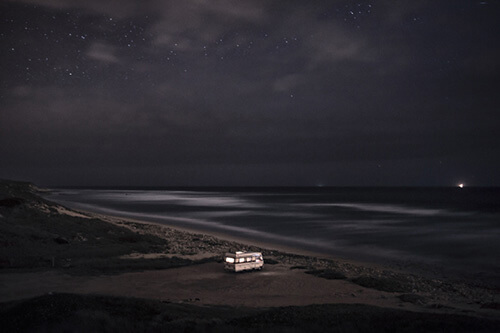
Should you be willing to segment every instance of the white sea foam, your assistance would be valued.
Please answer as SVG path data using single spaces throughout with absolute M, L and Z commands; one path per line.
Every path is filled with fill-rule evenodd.
M 357 210 L 374 212 L 393 213 L 398 214 L 413 215 L 430 216 L 442 214 L 447 211 L 440 209 L 434 209 L 420 208 L 401 206 L 395 205 L 373 204 L 351 203 L 316 203 L 314 204 L 302 204 L 300 205 L 315 206 L 319 207 L 326 206 L 348 208 Z
M 348 230 L 346 229 L 353 230 L 380 230 L 381 226 L 395 225 L 404 221 L 396 219 L 391 219 L 389 220 L 387 219 L 375 220 L 376 219 L 364 220 L 348 219 L 344 220 L 335 220 L 327 223 L 323 222 L 329 230 L 337 230 L 341 229 Z
M 189 215 L 195 217 L 203 217 L 212 218 L 229 217 L 246 216 L 254 214 L 252 213 L 254 212 L 247 210 L 231 210 L 229 211 L 216 211 L 212 212 L 210 211 L 194 212 L 190 212 Z
M 107 191 L 105 192 L 98 192 L 92 195 L 92 199 L 111 201 L 127 202 L 175 204 L 187 206 L 212 207 L 227 207 L 250 208 L 260 208 L 262 206 L 248 200 L 233 196 L 228 196 L 221 193 L 213 192 L 208 193 L 198 192 L 170 191 Z

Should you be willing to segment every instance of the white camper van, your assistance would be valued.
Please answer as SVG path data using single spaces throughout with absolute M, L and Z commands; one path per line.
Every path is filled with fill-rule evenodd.
M 246 252 L 238 251 L 234 253 L 226 253 L 224 263 L 224 268 L 227 270 L 236 272 L 248 270 L 261 270 L 264 264 L 262 253 L 258 252 Z

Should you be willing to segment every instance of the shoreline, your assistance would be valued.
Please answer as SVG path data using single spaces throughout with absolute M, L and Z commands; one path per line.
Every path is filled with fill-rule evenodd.
M 430 280 L 407 271 L 396 271 L 386 266 L 323 256 L 310 252 L 281 247 L 271 247 L 264 243 L 251 244 L 235 237 L 204 233 L 188 228 L 171 227 L 157 222 L 143 221 L 72 209 L 56 205 L 57 214 L 85 220 L 97 219 L 104 223 L 131 230 L 135 233 L 163 238 L 175 247 L 167 253 L 147 253 L 133 252 L 118 259 L 136 262 L 169 258 L 177 258 L 199 261 L 198 264 L 158 270 L 145 268 L 138 271 L 124 271 L 118 274 L 78 275 L 68 275 L 64 271 L 51 270 L 44 272 L 5 272 L 0 275 L 0 284 L 11 286 L 11 290 L 0 294 L 1 300 L 18 300 L 54 292 L 75 292 L 79 294 L 104 294 L 112 296 L 122 296 L 127 295 L 141 298 L 183 303 L 198 299 L 199 305 L 210 306 L 214 305 L 259 308 L 286 306 L 304 306 L 318 304 L 364 304 L 390 309 L 404 308 L 411 311 L 449 313 L 471 311 L 471 299 L 486 298 L 495 300 L 497 296 L 486 296 L 489 292 L 461 285 L 455 285 L 437 280 Z M 232 248 L 239 246 L 264 251 L 265 269 L 258 273 L 229 273 L 224 271 L 221 263 L 214 259 L 223 256 L 222 248 Z M 482 310 L 477 315 L 495 319 L 496 314 L 490 310 Z M 207 250 L 199 246 L 198 241 L 217 244 Z M 366 278 L 368 282 L 355 282 Z M 458 292 L 450 293 L 449 287 Z M 45 206 L 35 207 L 43 211 Z M 244 286 L 250 282 L 249 288 Z
M 277 251 L 289 254 L 326 259 L 331 259 L 348 262 L 352 262 L 352 260 L 333 256 L 332 254 L 310 251 L 295 247 L 279 244 L 273 244 L 269 242 L 250 239 L 238 236 L 232 236 L 223 232 L 195 229 L 197 228 L 184 227 L 153 221 L 148 221 L 144 219 L 138 219 L 118 216 L 107 214 L 97 213 L 85 210 L 75 209 L 74 210 L 87 215 L 93 217 L 119 225 L 123 225 L 119 222 L 129 222 L 168 228 L 196 235 L 208 235 L 219 239 L 225 241 L 243 244 L 244 246 L 257 247 L 271 251 Z M 360 265 L 365 263 L 359 262 Z M 366 264 L 371 264 L 367 262 Z
M 222 232 L 211 230 L 196 229 L 195 227 L 181 226 L 150 220 L 139 218 L 134 218 L 115 215 L 108 213 L 101 213 L 79 208 L 70 208 L 71 210 L 118 225 L 122 225 L 119 221 L 151 225 L 168 228 L 196 235 L 206 235 L 214 237 L 221 240 L 241 244 L 248 247 L 255 247 L 270 251 L 278 251 L 287 254 L 303 256 L 313 258 L 328 260 L 334 260 L 341 263 L 371 268 L 380 270 L 384 270 L 388 269 L 403 274 L 413 274 L 425 277 L 431 279 L 442 279 L 455 283 L 470 283 L 474 282 L 487 285 L 491 285 L 494 279 L 490 277 L 478 282 L 471 274 L 467 275 L 463 272 L 458 271 L 433 264 L 425 263 L 415 260 L 408 259 L 403 261 L 361 259 L 354 256 L 348 257 L 325 252 L 316 251 L 287 245 L 274 243 L 264 240 L 256 240 L 253 238 L 246 238 L 242 236 L 232 235 Z M 495 288 L 499 286 L 493 285 Z
M 336 256 L 330 253 L 310 250 L 280 243 L 274 243 L 270 240 L 259 240 L 255 238 L 235 235 L 231 235 L 226 232 L 186 226 L 181 226 L 164 221 L 166 222 L 155 221 L 155 218 L 148 219 L 147 216 L 137 218 L 125 216 L 116 215 L 111 212 L 98 212 L 107 209 L 101 208 L 97 208 L 98 211 L 94 211 L 84 208 L 80 208 L 80 204 L 75 204 L 71 209 L 88 215 L 112 221 L 120 220 L 162 226 L 178 230 L 195 234 L 203 234 L 212 236 L 224 240 L 241 243 L 250 246 L 255 246 L 271 250 L 287 252 L 292 254 L 312 256 L 324 258 L 335 259 L 349 261 L 350 259 Z M 66 205 L 70 206 L 75 203 L 69 202 L 60 202 L 54 201 L 61 205 Z M 175 219 L 175 217 L 166 217 L 168 218 Z
M 138 304 L 165 304 L 165 313 L 181 306 L 187 307 L 185 318 L 194 318 L 198 312 L 210 309 L 214 313 L 211 318 L 221 318 L 220 309 L 224 308 L 235 318 L 244 314 L 240 309 L 254 313 L 273 311 L 286 314 L 287 318 L 293 318 L 295 314 L 305 312 L 304 322 L 317 311 L 324 311 L 320 319 L 326 326 L 332 311 L 350 311 L 352 306 L 360 307 L 360 315 L 377 313 L 378 317 L 390 314 L 401 314 L 404 323 L 411 322 L 411 316 L 436 316 L 442 319 L 451 317 L 498 321 L 500 304 L 498 290 L 426 277 L 381 265 L 339 258 L 294 248 L 247 240 L 220 234 L 162 224 L 157 222 L 132 219 L 68 208 L 46 200 L 27 190 L 22 185 L 19 191 L 0 183 L 0 239 L 3 247 L 0 253 L 0 286 L 9 286 L 0 290 L 0 316 L 19 304 L 26 307 L 26 311 L 20 311 L 17 318 L 46 302 L 52 304 L 62 297 L 90 303 L 76 305 L 76 313 L 96 300 L 89 300 L 96 295 L 105 303 L 116 297 L 123 303 L 132 298 Z M 234 250 L 263 251 L 265 263 L 263 271 L 243 273 L 232 273 L 224 270 L 221 257 L 225 252 Z M 105 308 L 104 312 L 107 316 L 115 308 Z
M 334 254 L 322 252 L 317 252 L 305 249 L 279 244 L 274 244 L 269 242 L 256 240 L 237 236 L 232 236 L 222 232 L 207 230 L 203 230 L 187 227 L 183 227 L 160 222 L 132 218 L 94 212 L 86 210 L 72 208 L 72 210 L 112 223 L 116 225 L 123 226 L 123 222 L 128 222 L 161 227 L 168 228 L 195 235 L 205 235 L 217 238 L 219 240 L 241 244 L 248 247 L 256 247 L 266 251 L 276 251 L 288 255 L 294 255 L 307 257 L 312 259 L 327 260 L 333 260 L 340 263 L 350 265 L 365 267 L 378 270 L 390 270 L 404 274 L 413 274 L 432 279 L 441 279 L 445 278 L 440 272 L 434 272 L 435 268 L 424 267 L 422 263 L 414 262 L 407 263 L 408 267 L 401 267 L 401 263 L 395 264 L 335 256 Z M 452 282 L 464 282 L 471 281 L 471 279 L 461 278 L 452 279 L 446 278 Z M 414 268 L 407 268 L 411 266 Z
M 102 193 L 80 194 L 72 192 L 58 194 L 56 189 L 55 193 L 46 197 L 78 210 L 143 222 L 155 223 L 191 232 L 212 235 L 222 239 L 232 239 L 242 243 L 273 249 L 280 249 L 292 253 L 302 253 L 313 256 L 377 266 L 442 279 L 457 281 L 478 281 L 482 284 L 500 286 L 500 268 L 495 260 L 494 251 L 498 247 L 492 234 L 488 233 L 484 241 L 480 240 L 487 230 L 464 233 L 473 226 L 476 218 L 465 217 L 461 220 L 455 220 L 460 214 L 450 209 L 439 206 L 442 212 L 437 216 L 427 216 L 432 210 L 433 204 L 403 204 L 396 198 L 389 199 L 377 192 L 371 200 L 370 193 L 364 193 L 360 203 L 377 202 L 381 203 L 358 208 L 315 208 L 316 204 L 309 204 L 314 208 L 302 208 L 297 202 L 315 202 L 316 198 L 290 196 L 273 193 L 273 199 L 242 195 L 229 196 L 213 193 L 205 197 L 190 193 L 181 194 L 157 193 L 141 193 L 135 195 L 126 191 L 103 193 L 111 198 L 100 201 L 99 197 Z M 356 199 L 348 196 L 338 200 L 329 196 L 317 200 L 328 202 L 350 202 Z M 224 207 L 209 206 L 217 199 L 224 203 Z M 480 215 L 477 221 L 488 221 L 487 216 Z M 152 202 L 142 204 L 152 195 Z M 233 207 L 235 199 L 242 201 Z M 407 215 L 397 215 L 401 210 Z

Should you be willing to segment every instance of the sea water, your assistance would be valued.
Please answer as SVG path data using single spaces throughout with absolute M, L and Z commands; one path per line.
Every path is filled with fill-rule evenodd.
M 346 258 L 420 267 L 425 266 L 451 274 L 459 274 L 491 280 L 500 277 L 500 189 L 494 188 L 165 188 L 55 189 L 46 198 L 73 208 L 206 231 L 214 231 L 223 234 L 313 251 Z

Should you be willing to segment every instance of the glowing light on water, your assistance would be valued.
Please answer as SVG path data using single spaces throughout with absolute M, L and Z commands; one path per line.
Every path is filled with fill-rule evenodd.
M 465 186 L 463 185 L 465 184 L 462 183 L 458 184 L 459 189 L 460 188 L 463 188 Z

